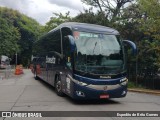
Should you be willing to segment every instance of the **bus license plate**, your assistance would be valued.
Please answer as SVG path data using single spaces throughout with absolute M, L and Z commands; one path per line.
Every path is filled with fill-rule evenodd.
M 100 99 L 105 99 L 109 98 L 109 95 L 100 95 Z

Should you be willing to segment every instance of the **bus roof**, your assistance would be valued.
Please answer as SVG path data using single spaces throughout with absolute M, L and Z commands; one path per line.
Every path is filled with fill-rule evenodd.
M 71 22 L 65 22 L 67 23 L 63 23 L 54 29 L 49 32 L 49 33 L 61 28 L 66 27 L 70 28 L 74 30 L 79 31 L 92 32 L 97 33 L 112 34 L 119 35 L 119 32 L 116 30 L 112 28 L 99 25 L 85 23 Z

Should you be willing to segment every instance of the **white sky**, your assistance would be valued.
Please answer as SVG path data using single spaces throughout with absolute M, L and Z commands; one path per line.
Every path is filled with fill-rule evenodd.
M 50 17 L 54 15 L 51 13 L 55 12 L 60 13 L 60 12 L 64 14 L 65 13 L 69 11 L 71 16 L 76 16 L 81 10 L 82 12 L 84 8 L 86 8 L 88 7 L 84 4 L 82 4 L 81 0 L 0 0 L 0 6 L 3 6 L 17 10 L 24 14 L 37 20 L 39 23 L 44 25 L 50 18 Z

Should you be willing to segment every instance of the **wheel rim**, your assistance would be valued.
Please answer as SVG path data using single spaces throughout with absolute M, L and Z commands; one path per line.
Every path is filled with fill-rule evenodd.
M 35 72 L 34 76 L 36 79 L 37 76 Z
M 57 92 L 60 92 L 61 90 L 61 81 L 57 81 L 56 86 Z

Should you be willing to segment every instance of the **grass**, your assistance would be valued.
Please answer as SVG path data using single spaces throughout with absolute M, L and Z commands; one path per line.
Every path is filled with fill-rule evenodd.
M 140 85 L 136 85 L 134 82 L 130 81 L 128 83 L 128 88 L 138 88 L 145 89 L 145 87 L 139 84 Z

